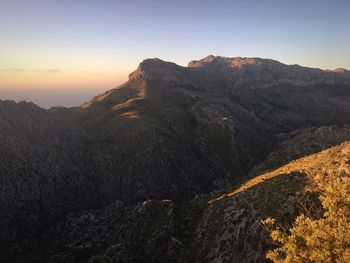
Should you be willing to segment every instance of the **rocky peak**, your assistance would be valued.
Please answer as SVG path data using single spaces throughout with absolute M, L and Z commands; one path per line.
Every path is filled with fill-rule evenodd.
M 261 62 L 271 62 L 274 60 L 266 60 L 258 58 L 236 57 L 231 58 L 220 56 L 216 56 L 210 55 L 200 60 L 194 60 L 190 62 L 189 61 L 188 68 L 205 67 L 222 66 L 234 68 L 239 67 L 237 68 L 242 67 L 246 65 L 259 65 L 263 63 Z
M 183 68 L 175 63 L 169 62 L 164 61 L 158 58 L 149 58 L 151 59 L 146 59 L 141 62 L 136 70 L 129 75 L 129 80 L 136 79 L 155 79 L 176 80 Z

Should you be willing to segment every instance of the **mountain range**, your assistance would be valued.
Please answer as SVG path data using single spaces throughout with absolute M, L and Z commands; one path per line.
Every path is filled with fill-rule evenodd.
M 27 102 L 0 101 L 0 228 L 1 260 L 5 262 L 23 262 L 24 257 L 29 262 L 255 262 L 265 262 L 264 254 L 272 245 L 257 219 L 272 216 L 290 223 L 300 212 L 297 199 L 320 194 L 319 186 L 324 183 L 328 170 L 349 172 L 350 110 L 350 72 L 344 69 L 324 70 L 284 64 L 271 59 L 209 56 L 203 59 L 190 62 L 186 68 L 157 58 L 144 60 L 122 85 L 97 96 L 90 101 L 73 108 L 56 107 L 46 110 Z

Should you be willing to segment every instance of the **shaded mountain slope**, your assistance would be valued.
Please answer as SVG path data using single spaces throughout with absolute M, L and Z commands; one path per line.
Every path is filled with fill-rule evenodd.
M 36 236 L 67 212 L 89 207 L 95 205 L 96 193 L 93 181 L 93 175 L 88 172 L 85 136 L 79 128 L 70 126 L 65 123 L 54 118 L 44 110 L 31 103 L 22 102 L 18 103 L 11 101 L 0 101 L 0 230 L 0 240 L 11 240 L 19 237 Z

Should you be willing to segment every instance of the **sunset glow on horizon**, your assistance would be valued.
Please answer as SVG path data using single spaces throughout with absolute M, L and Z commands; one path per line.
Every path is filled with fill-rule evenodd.
M 80 103 L 94 92 L 99 92 L 113 88 L 127 80 L 128 74 L 135 70 L 140 62 L 145 58 L 156 57 L 185 66 L 190 60 L 199 59 L 211 54 L 231 57 L 238 56 L 272 58 L 287 64 L 295 64 L 326 69 L 350 68 L 350 26 L 350 3 L 344 0 L 330 1 L 279 1 L 275 0 L 259 1 L 255 0 L 247 1 L 187 1 L 133 0 L 103 1 L 91 0 L 85 1 L 25 0 L 0 0 L 0 99 L 33 99 L 38 94 L 24 95 L 23 90 L 43 93 L 47 92 L 48 103 L 44 97 L 33 101 L 46 108 L 57 101 L 51 99 L 50 91 L 59 90 L 69 98 L 71 90 L 77 94 L 76 100 L 68 102 L 62 97 L 56 104 L 68 106 Z
M 19 88 L 23 89 L 28 88 L 34 88 L 38 89 L 51 87 L 56 88 L 68 89 L 81 87 L 82 88 L 94 88 L 99 86 L 110 87 L 114 87 L 127 79 L 127 73 L 124 75 L 118 75 L 114 72 L 104 71 L 106 72 L 92 71 L 82 71 L 78 72 L 70 71 L 48 70 L 30 70 L 14 69 L 12 70 L 7 70 L 0 72 L 1 76 L 0 89 L 13 88 Z M 84 82 L 85 86 L 81 86 Z

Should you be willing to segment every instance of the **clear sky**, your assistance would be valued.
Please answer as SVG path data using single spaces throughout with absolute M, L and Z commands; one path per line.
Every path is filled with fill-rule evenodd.
M 350 68 L 350 0 L 230 0 L 189 0 L 185 1 L 151 0 L 0 0 L 0 99 L 12 98 L 32 100 L 42 106 L 79 104 L 94 94 L 114 87 L 126 79 L 128 74 L 145 58 L 156 57 L 185 65 L 191 60 L 201 58 L 210 54 L 228 56 L 241 56 L 273 58 L 285 63 L 330 69 L 339 67 Z

